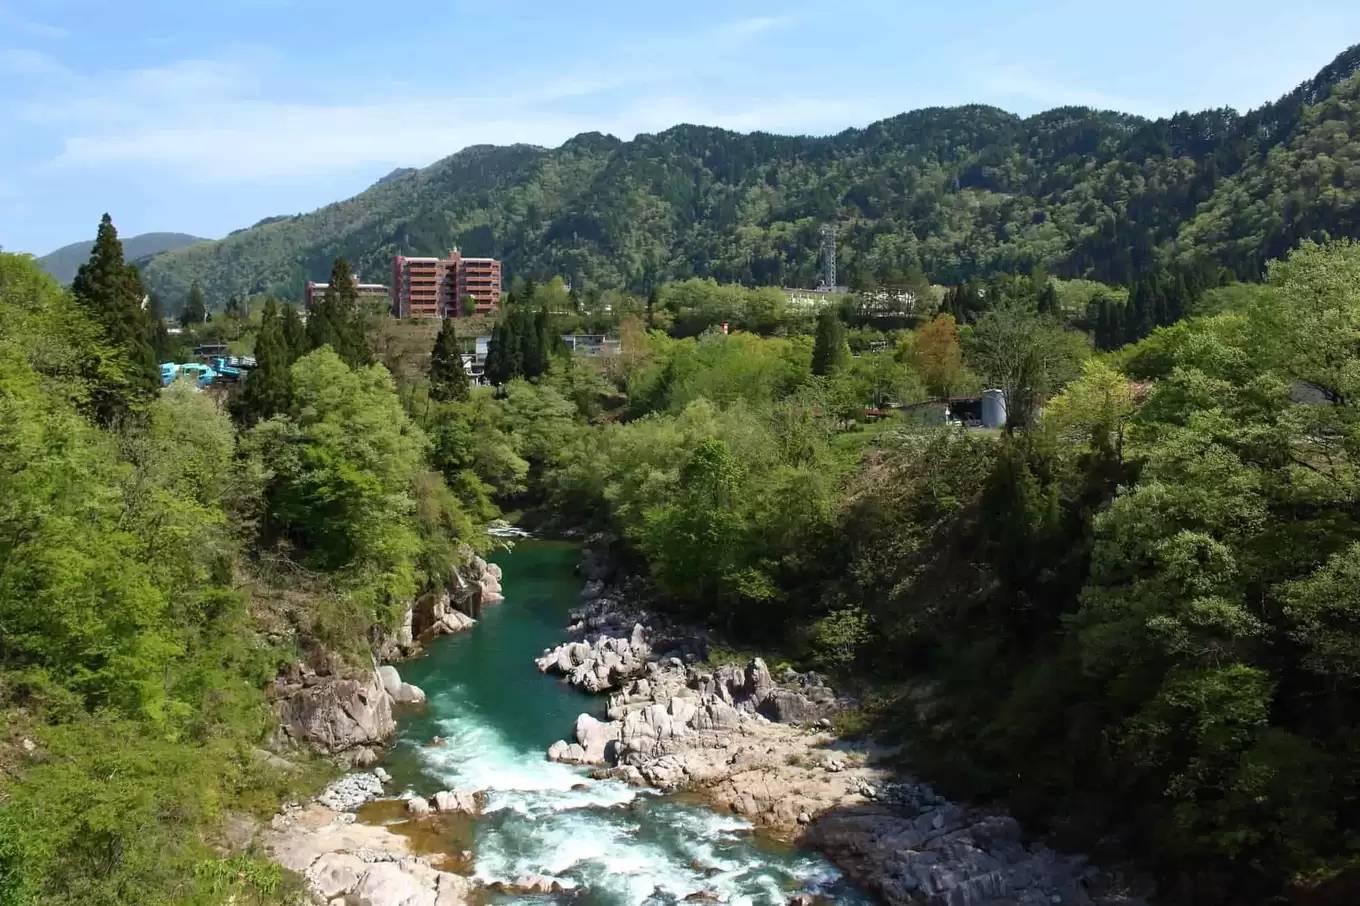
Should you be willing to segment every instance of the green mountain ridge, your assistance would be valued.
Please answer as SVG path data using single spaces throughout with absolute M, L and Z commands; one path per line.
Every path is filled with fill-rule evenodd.
M 197 278 L 214 301 L 242 291 L 299 299 L 305 279 L 324 279 L 335 256 L 344 255 L 366 276 L 386 273 L 392 253 L 436 254 L 456 244 L 468 253 L 500 257 L 509 275 L 565 276 L 582 288 L 645 290 L 660 280 L 702 276 L 750 284 L 815 285 L 819 271 L 819 230 L 827 221 L 840 224 L 839 259 L 844 280 L 918 266 L 937 282 L 957 282 L 974 275 L 1045 267 L 1059 276 L 1127 283 L 1142 268 L 1174 258 L 1204 257 L 1248 279 L 1303 238 L 1360 236 L 1360 143 L 1356 112 L 1360 99 L 1360 45 L 1355 45 L 1289 94 L 1244 115 L 1227 108 L 1155 120 L 1079 107 L 1058 108 L 1026 118 L 983 105 L 917 110 L 828 137 L 785 136 L 685 125 L 626 141 L 598 133 L 580 134 L 557 148 L 472 146 L 421 170 L 379 182 L 358 195 L 306 215 L 262 223 L 221 240 L 169 252 L 146 264 L 147 283 L 170 298 L 180 298 Z
M 188 234 L 171 232 L 154 232 L 133 236 L 122 240 L 126 261 L 143 264 L 154 256 L 193 245 L 213 241 Z M 93 246 L 93 240 L 69 244 L 37 259 L 43 270 L 63 284 L 69 284 L 74 278 L 79 267 L 88 260 Z

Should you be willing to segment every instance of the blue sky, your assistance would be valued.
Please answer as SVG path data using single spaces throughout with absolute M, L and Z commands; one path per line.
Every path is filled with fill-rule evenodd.
M 345 0 L 0 0 L 0 247 L 43 254 L 63 244 L 92 237 L 100 214 L 108 210 L 125 236 L 160 229 L 216 237 L 270 215 L 298 213 L 356 193 L 396 166 L 423 166 L 473 143 L 556 145 L 577 132 L 597 129 L 626 138 L 685 122 L 782 132 L 828 133 L 918 107 L 983 101 L 1025 114 L 1063 104 L 1082 104 L 1154 115 L 1227 104 L 1244 110 L 1281 95 L 1360 38 L 1360 4 L 1350 0 L 1148 0 L 1135 4 L 1066 0 L 916 2 L 912 0 L 725 0 L 596 0 L 584 4 L 549 0 L 426 0 L 416 3 Z

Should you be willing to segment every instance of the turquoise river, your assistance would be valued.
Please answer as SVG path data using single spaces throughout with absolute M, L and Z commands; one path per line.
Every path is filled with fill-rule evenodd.
M 698 803 L 588 777 L 585 770 L 546 762 L 544 752 L 554 740 L 570 735 L 578 713 L 601 715 L 603 700 L 579 694 L 554 677 L 539 674 L 531 659 L 564 639 L 564 627 L 582 586 L 573 569 L 579 551 L 568 544 L 528 541 L 493 559 L 503 567 L 505 602 L 488 608 L 472 631 L 436 641 L 425 656 L 401 666 L 403 678 L 425 689 L 429 700 L 424 710 L 399 715 L 400 736 L 386 763 L 399 785 L 427 795 L 441 789 L 487 790 L 487 813 L 447 841 L 448 849 L 472 851 L 472 873 L 487 884 L 535 875 L 559 879 L 567 892 L 549 896 L 491 895 L 490 903 L 571 903 L 580 906 L 657 906 L 706 899 L 727 903 L 778 906 L 796 892 L 822 893 L 845 905 L 872 902 L 846 885 L 826 859 L 757 836 L 744 820 L 711 811 Z M 428 744 L 437 735 L 444 745 Z

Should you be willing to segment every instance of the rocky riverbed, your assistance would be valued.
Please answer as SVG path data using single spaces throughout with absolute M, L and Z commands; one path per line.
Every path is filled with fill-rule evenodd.
M 568 630 L 573 639 L 540 655 L 535 664 L 583 691 L 609 695 L 605 722 L 584 713 L 577 718 L 572 738 L 557 741 L 547 751 L 548 760 L 598 766 L 595 776 L 703 795 L 716 808 L 735 813 L 775 833 L 825 853 L 860 886 L 891 904 L 921 903 L 956 906 L 1067 904 L 1089 906 L 1142 903 L 1120 891 L 1118 879 L 1089 865 L 1085 857 L 1060 854 L 1026 837 L 1013 817 L 948 802 L 926 784 L 900 776 L 876 760 L 871 746 L 837 740 L 829 717 L 847 704 L 817 675 L 786 671 L 776 678 L 761 659 L 713 668 L 704 662 L 707 646 L 702 633 L 689 632 L 633 603 L 627 583 L 610 587 L 603 582 L 598 560 L 588 553 L 583 567 L 590 578 Z
M 391 797 L 385 786 L 391 780 L 382 769 L 350 774 L 328 786 L 312 803 L 285 806 L 260 837 L 275 860 L 303 877 L 314 900 L 334 906 L 463 906 L 476 886 L 462 875 L 437 868 L 428 857 L 413 853 L 408 838 L 388 828 L 357 822 L 357 810 L 368 802 Z M 273 689 L 281 724 L 271 752 L 260 752 L 260 757 L 286 770 L 292 767 L 283 756 L 302 746 L 357 767 L 371 766 L 379 760 L 379 750 L 397 733 L 394 708 L 423 706 L 427 697 L 419 687 L 403 681 L 397 668 L 387 664 L 365 673 L 346 670 L 322 650 L 312 649 L 302 663 L 276 679 Z M 428 594 L 410 606 L 398 631 L 377 646 L 386 660 L 413 656 L 431 638 L 472 629 L 483 606 L 502 601 L 500 567 L 470 556 L 468 565 L 443 592 Z M 484 799 L 459 791 L 442 791 L 429 800 L 408 793 L 401 797 L 412 819 L 439 813 L 477 814 Z

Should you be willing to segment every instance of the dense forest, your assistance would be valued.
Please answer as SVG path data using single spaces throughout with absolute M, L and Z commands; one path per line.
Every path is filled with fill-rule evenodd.
M 790 307 L 783 293 L 696 278 L 662 284 L 645 297 L 613 294 L 613 313 L 578 308 L 563 281 L 517 281 L 492 332 L 487 388 L 471 385 L 455 320 L 446 321 L 417 356 L 391 336 L 404 326 L 362 308 L 345 258 L 332 260 L 330 288 L 304 320 L 288 302 L 234 303 L 209 323 L 190 316 L 174 337 L 106 217 L 88 260 L 65 291 L 24 256 L 0 256 L 0 722 L 0 905 L 289 902 L 295 881 L 226 838 L 227 823 L 262 816 L 336 768 L 315 760 L 303 774 L 279 772 L 257 753 L 271 744 L 270 679 L 319 652 L 360 667 L 413 598 L 446 582 L 503 513 L 545 530 L 603 531 L 655 590 L 658 605 L 710 625 L 726 643 L 831 674 L 860 692 L 861 708 L 838 717 L 840 730 L 910 740 L 911 766 L 962 799 L 1003 804 L 1067 846 L 1147 868 L 1167 903 L 1344 902 L 1356 882 L 1360 792 L 1356 476 L 1360 244 L 1303 242 L 1254 284 L 1178 262 L 1139 272 L 1126 289 L 1032 272 L 930 287 L 912 312 L 874 310 L 855 296 L 815 312 Z M 256 355 L 257 367 L 225 397 L 180 380 L 160 390 L 154 363 L 183 344 L 210 337 Z M 1003 431 L 919 423 L 893 409 L 986 387 L 1002 390 L 1010 417 Z M 559 338 L 578 326 L 616 332 L 617 354 L 573 357 Z
M 802 138 L 684 126 L 625 142 L 599 134 L 580 135 L 556 149 L 473 146 L 418 172 L 400 172 L 357 196 L 309 214 L 271 219 L 219 241 L 170 252 L 146 263 L 147 285 L 177 302 L 197 280 L 217 306 L 238 293 L 300 300 L 305 279 L 324 279 L 334 258 L 343 254 L 366 279 L 385 280 L 392 253 L 441 254 L 455 244 L 468 253 L 501 257 L 509 274 L 542 280 L 561 274 L 584 292 L 620 289 L 643 293 L 665 281 L 696 276 L 749 285 L 815 286 L 819 275 L 819 228 L 829 221 L 841 226 L 841 272 L 846 283 L 895 282 L 897 274 L 916 268 L 938 285 L 1041 267 L 1058 276 L 1128 285 L 1144 267 L 1205 258 L 1244 279 L 1260 279 L 1265 264 L 1302 240 L 1360 236 L 1359 47 L 1353 47 L 1296 90 L 1243 116 L 1225 108 L 1155 120 L 1082 108 L 1061 108 L 1023 119 L 995 108 L 976 106 L 919 110 L 826 138 Z
M 507 378 L 482 418 L 507 438 L 523 464 L 494 481 L 496 494 L 553 522 L 609 532 L 656 587 L 664 606 L 715 626 L 729 642 L 863 684 L 863 711 L 842 717 L 842 730 L 873 729 L 911 741 L 912 766 L 971 800 L 999 801 L 1071 845 L 1150 866 L 1166 902 L 1242 904 L 1287 896 L 1298 902 L 1354 902 L 1360 807 L 1360 623 L 1357 500 L 1356 332 L 1360 327 L 1360 244 L 1306 244 L 1270 266 L 1265 285 L 1208 288 L 1195 306 L 1202 311 L 1103 355 L 1059 316 L 1039 311 L 1045 291 L 1017 278 L 963 326 L 947 311 L 895 336 L 889 348 L 851 356 L 851 330 L 837 312 L 824 310 L 810 336 L 711 332 L 683 339 L 625 324 L 622 356 L 605 372 L 564 361 L 532 380 Z M 981 385 L 1005 388 L 1012 419 L 1006 431 L 913 427 L 905 421 L 865 422 L 865 406 L 875 399 L 915 399 Z
M 368 669 L 371 641 L 392 628 L 418 591 L 441 586 L 485 535 L 429 462 L 427 437 L 406 413 L 388 369 L 372 363 L 364 331 L 344 291 L 325 298 L 302 331 L 295 311 L 270 307 L 247 327 L 265 338 L 257 353 L 262 364 L 228 404 L 183 379 L 161 389 L 156 347 L 172 343 L 163 320 L 144 309 L 141 281 L 107 218 L 68 292 L 27 257 L 0 253 L 0 902 L 3 906 L 276 904 L 308 902 L 280 868 L 233 842 L 230 827 L 270 818 L 283 799 L 311 792 L 338 768 L 295 751 L 291 770 L 260 755 L 275 739 L 279 719 L 266 692 L 276 675 L 306 662 L 330 672 L 343 663 Z
M 0 906 L 299 903 L 297 883 L 229 832 L 314 789 L 338 767 L 295 750 L 290 772 L 260 754 L 277 746 L 272 681 L 308 663 L 365 668 L 413 598 L 447 584 L 505 514 L 544 531 L 600 532 L 651 586 L 658 606 L 711 626 L 725 643 L 829 674 L 860 695 L 839 730 L 910 741 L 910 766 L 961 799 L 1002 804 L 1064 846 L 1148 869 L 1168 904 L 1354 903 L 1360 882 L 1360 523 L 1358 519 L 1360 251 L 1356 235 L 1358 48 L 1293 93 L 1244 117 L 1226 110 L 1156 122 L 1072 109 L 1021 120 L 988 108 L 923 111 L 823 140 L 680 128 L 627 143 L 585 135 L 558 149 L 471 149 L 419 173 L 397 173 L 355 200 L 133 264 L 107 216 L 69 288 L 24 256 L 0 254 Z M 391 250 L 434 251 L 450 244 L 503 256 L 517 277 L 495 324 L 445 321 L 435 333 L 363 310 L 352 278 L 381 272 Z M 853 293 L 824 308 L 802 308 L 767 283 L 814 283 L 818 227 L 839 219 Z M 156 367 L 211 339 L 258 362 L 230 391 L 161 380 Z M 1003 431 L 913 421 L 909 403 L 999 388 L 1009 414 Z M 615 334 L 617 353 L 574 357 L 560 338 L 573 329 Z M 491 334 L 485 386 L 473 386 L 460 355 L 474 331 Z M 329 277 L 330 289 L 305 317 L 291 304 L 304 276 Z M 909 286 L 909 305 L 876 306 L 873 286 Z

